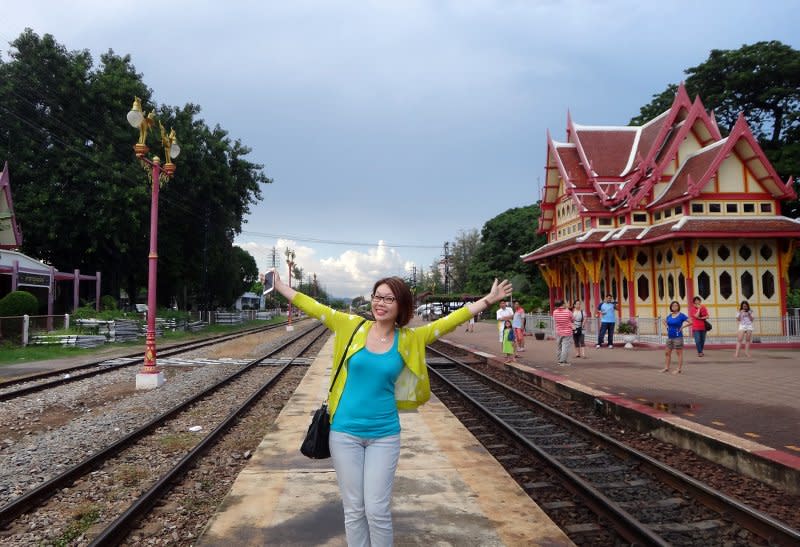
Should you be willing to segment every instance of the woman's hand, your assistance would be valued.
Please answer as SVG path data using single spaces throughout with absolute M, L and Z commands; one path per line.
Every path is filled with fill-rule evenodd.
M 274 286 L 276 291 L 283 296 L 290 302 L 292 301 L 296 293 L 296 291 L 281 281 L 277 269 L 273 268 L 270 270 L 273 272 Z
M 491 305 L 504 299 L 510 295 L 513 289 L 511 283 L 506 279 L 499 283 L 496 277 L 488 294 L 484 297 L 489 305 Z

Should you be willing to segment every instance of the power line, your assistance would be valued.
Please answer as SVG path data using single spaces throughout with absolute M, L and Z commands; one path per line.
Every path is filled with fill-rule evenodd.
M 295 241 L 338 245 L 372 247 L 376 246 L 376 242 L 360 242 L 341 240 L 329 240 L 309 236 L 307 237 L 294 235 L 271 233 L 248 231 L 242 231 L 241 234 L 256 237 L 273 238 L 286 239 Z M 409 248 L 432 249 L 438 249 L 439 245 L 402 244 L 392 244 L 383 242 L 383 246 L 393 248 Z

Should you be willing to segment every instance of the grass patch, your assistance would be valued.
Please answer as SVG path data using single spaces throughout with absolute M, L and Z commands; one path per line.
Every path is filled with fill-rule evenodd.
M 66 547 L 79 537 L 90 527 L 98 521 L 100 516 L 100 511 L 98 506 L 93 504 L 85 504 L 76 508 L 73 513 L 72 519 L 67 526 L 62 535 L 55 539 L 53 545 L 60 547 Z
M 140 482 L 148 476 L 148 473 L 146 469 L 140 466 L 129 464 L 120 467 L 115 474 L 115 480 L 127 487 L 131 487 L 139 485 Z
M 184 451 L 192 448 L 199 442 L 202 437 L 189 432 L 167 435 L 159 439 L 159 443 L 162 448 L 169 451 Z
M 8 345 L 4 345 L 0 347 L 0 366 L 5 365 L 29 361 L 48 360 L 85 355 L 91 353 L 91 349 L 83 349 L 72 347 L 37 345 L 23 347 Z

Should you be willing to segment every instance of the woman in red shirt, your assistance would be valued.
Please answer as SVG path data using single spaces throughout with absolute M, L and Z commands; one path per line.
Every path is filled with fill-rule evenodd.
M 706 332 L 705 321 L 709 316 L 707 308 L 702 303 L 702 299 L 698 296 L 693 297 L 693 304 L 690 308 L 689 313 L 691 320 L 691 326 L 697 351 L 698 357 L 704 357 L 703 351 L 706 337 Z

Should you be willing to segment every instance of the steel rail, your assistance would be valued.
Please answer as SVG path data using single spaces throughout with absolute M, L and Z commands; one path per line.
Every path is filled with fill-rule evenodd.
M 252 361 L 230 375 L 199 393 L 179 403 L 173 407 L 117 441 L 97 452 L 53 478 L 13 500 L 4 506 L 0 507 L 0 527 L 4 526 L 21 514 L 28 511 L 42 501 L 52 496 L 56 491 L 70 484 L 83 474 L 99 465 L 122 450 L 126 448 L 170 418 L 176 415 L 207 395 L 220 388 L 257 365 L 264 360 L 274 355 L 316 329 L 323 328 L 322 324 L 316 324 L 311 328 L 299 333 L 272 350 L 267 354 Z
M 453 362 L 471 374 L 479 377 L 503 390 L 511 393 L 559 420 L 566 423 L 625 458 L 637 462 L 676 489 L 689 493 L 701 503 L 720 513 L 727 513 L 736 523 L 769 541 L 771 545 L 800 545 L 800 532 L 784 523 L 749 506 L 613 438 L 542 402 L 532 398 L 516 389 L 472 368 L 468 365 L 429 346 L 430 351 Z M 542 451 L 521 435 L 509 424 L 476 401 L 468 395 L 463 395 L 498 422 L 517 439 L 527 446 L 534 446 L 533 450 L 538 454 Z M 464 392 L 430 367 L 437 376 L 460 393 Z M 549 463 L 553 458 L 545 453 L 545 459 Z M 557 468 L 564 467 L 559 462 Z
M 57 376 L 54 380 L 31 385 L 7 392 L 0 393 L 0 402 L 70 383 L 123 368 L 137 365 L 142 363 L 141 350 L 135 353 L 102 360 L 54 371 L 32 375 L 0 383 L 0 389 L 16 384 L 43 379 L 53 376 Z M 159 353 L 159 357 L 168 357 L 246 336 L 268 331 L 285 326 L 287 322 L 282 322 L 274 325 L 263 326 L 209 338 L 169 346 Z M 72 375 L 72 372 L 99 366 L 112 359 L 130 358 L 139 357 L 137 361 L 114 365 L 108 365 L 102 368 L 82 374 Z
M 214 445 L 222 434 L 238 421 L 239 417 L 247 411 L 249 407 L 262 397 L 264 392 L 271 388 L 298 357 L 302 356 L 317 340 L 328 331 L 322 330 L 301 349 L 296 356 L 280 368 L 278 372 L 253 393 L 244 403 L 234 410 L 211 432 L 196 446 L 188 453 L 171 469 L 164 474 L 155 484 L 132 503 L 127 510 L 100 532 L 90 543 L 90 547 L 115 546 L 123 542 L 128 533 L 143 516 L 147 514 L 163 495 L 172 489 L 174 482 L 186 473 L 194 462 L 204 455 L 206 451 Z

